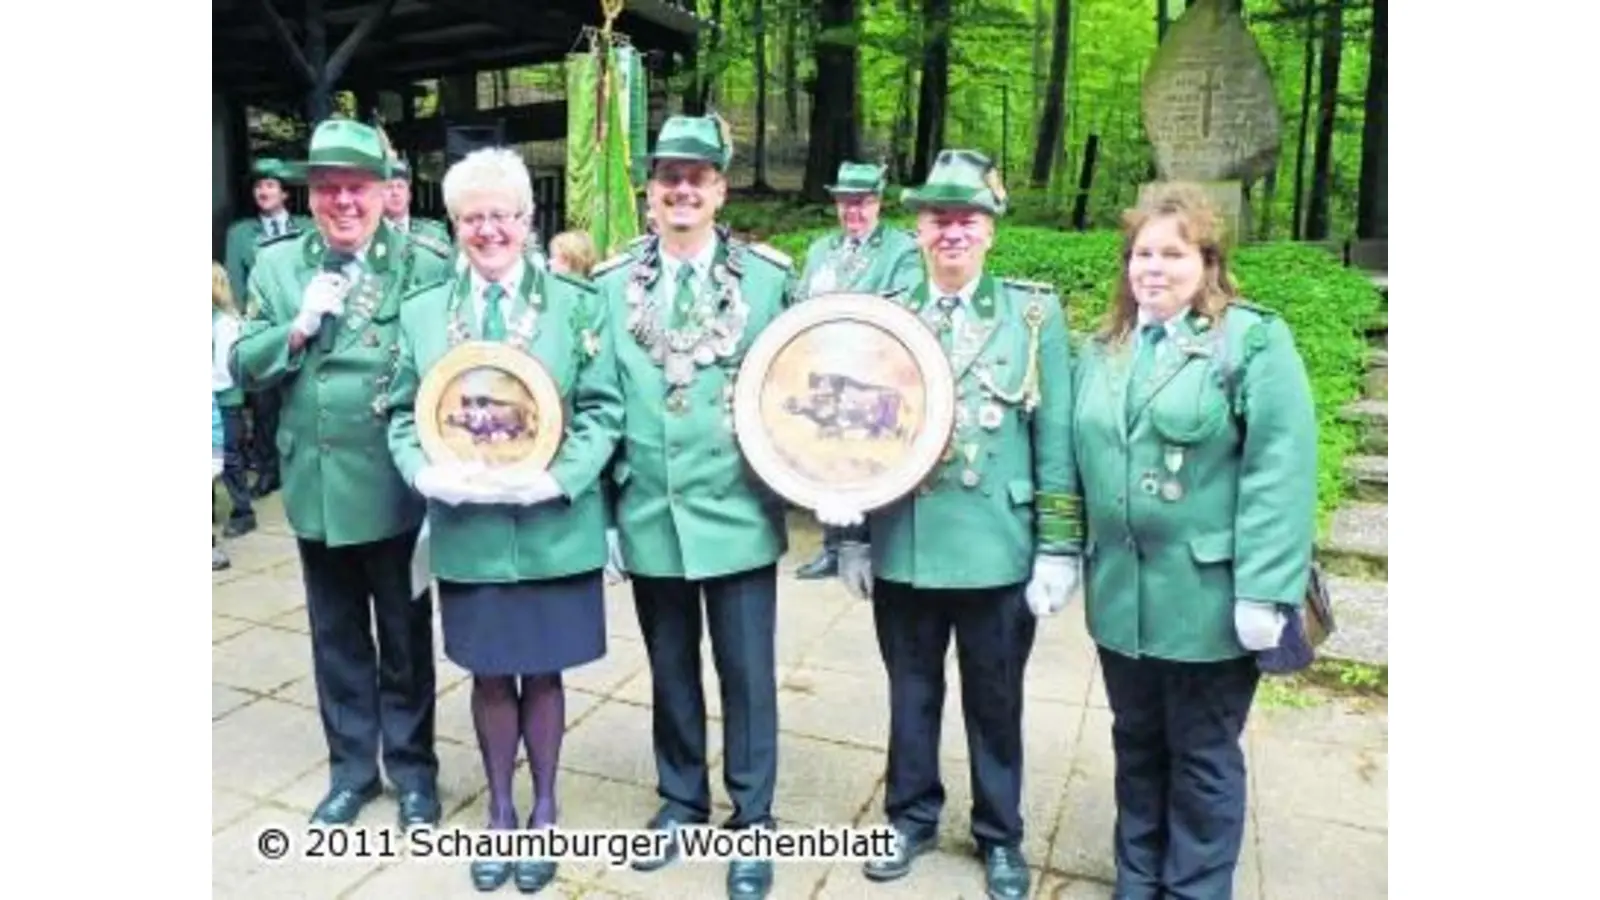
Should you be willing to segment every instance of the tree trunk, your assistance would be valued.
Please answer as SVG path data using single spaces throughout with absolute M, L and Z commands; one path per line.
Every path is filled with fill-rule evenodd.
M 1292 240 L 1300 240 L 1304 232 L 1303 202 L 1304 194 L 1304 169 L 1316 51 L 1315 41 L 1316 31 L 1316 17 L 1308 11 L 1306 18 L 1306 33 L 1303 51 L 1303 79 L 1301 96 L 1300 115 L 1294 173 L 1291 236 Z
M 857 95 L 857 0 L 818 0 L 818 37 L 814 42 L 817 72 L 813 84 L 808 152 L 802 193 L 808 201 L 823 202 L 829 198 L 824 186 L 832 181 L 840 162 L 858 157 L 860 149 L 860 119 Z M 845 43 L 830 42 L 822 35 L 837 29 L 849 29 L 850 35 Z
M 1045 45 L 1045 36 L 1047 27 L 1044 0 L 1033 0 L 1032 89 L 1030 111 L 1036 121 L 1043 109 L 1047 80 Z
M 910 148 L 912 133 L 913 92 L 915 84 L 915 65 L 920 56 L 920 34 L 914 50 L 908 50 L 904 57 L 899 98 L 893 129 L 891 154 L 895 181 L 902 184 L 910 183 Z M 912 0 L 899 0 L 899 9 L 908 32 L 916 27 L 917 20 L 913 18 Z
M 1358 201 L 1356 217 L 1356 237 L 1366 239 L 1387 239 L 1387 68 L 1386 61 L 1387 39 L 1387 0 L 1374 0 L 1369 76 L 1365 101 L 1361 164 L 1358 182 Z
M 1056 0 L 1053 27 L 1053 39 L 1049 80 L 1034 153 L 1030 182 L 1034 188 L 1043 188 L 1048 186 L 1054 161 L 1059 156 L 1063 129 L 1066 70 L 1069 50 L 1071 10 L 1070 0 Z
M 708 52 L 704 55 L 709 59 L 703 60 L 696 70 L 699 94 L 698 93 L 697 114 L 703 115 L 705 110 L 711 99 L 713 84 L 713 77 L 701 67 L 713 58 L 720 43 L 725 26 L 723 20 L 723 0 L 713 0 L 712 5 L 711 18 L 715 24 L 708 40 Z
M 799 133 L 798 97 L 799 93 L 798 75 L 800 0 L 787 0 L 784 9 L 784 35 L 782 59 L 781 63 L 784 107 L 783 133 L 792 139 Z
M 752 190 L 766 194 L 772 191 L 767 179 L 767 143 L 766 139 L 767 123 L 767 68 L 765 30 L 765 0 L 754 0 L 753 18 L 756 103 L 753 172 Z
M 1307 215 L 1306 236 L 1308 240 L 1322 240 L 1328 237 L 1330 225 L 1330 210 L 1332 161 L 1332 146 L 1337 116 L 1342 40 L 1342 5 L 1336 2 L 1327 8 L 1322 42 L 1319 93 L 1319 114 L 1313 161 L 1312 183 Z
M 951 12 L 951 0 L 923 0 L 923 15 L 926 40 L 924 52 L 918 108 L 916 141 L 911 180 L 919 183 L 925 179 L 933 159 L 941 148 L 944 140 L 948 86 Z

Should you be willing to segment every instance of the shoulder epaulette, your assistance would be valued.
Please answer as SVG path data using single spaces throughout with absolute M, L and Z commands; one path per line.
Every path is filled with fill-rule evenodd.
M 591 273 L 591 278 L 597 278 L 611 271 L 632 260 L 633 256 L 629 251 L 625 250 L 614 255 L 595 266 Z
M 451 276 L 447 276 L 416 285 L 405 292 L 401 298 L 402 302 L 407 302 L 420 295 L 426 293 L 451 280 Z
M 625 246 L 625 251 L 631 251 L 640 247 L 648 243 L 652 238 L 652 234 L 646 233 L 638 236 L 630 240 Z
M 1048 283 L 1011 278 L 1001 278 L 1002 282 L 1008 286 L 1022 289 L 1035 293 L 1057 293 L 1055 286 Z
M 450 259 L 453 254 L 453 250 L 445 244 L 430 236 L 411 231 L 406 233 L 409 242 L 428 250 L 443 259 Z
M 765 243 L 753 242 L 744 245 L 751 253 L 780 268 L 788 270 L 793 268 L 793 260 L 788 255 Z
M 1270 318 L 1279 316 L 1277 312 L 1269 308 L 1241 298 L 1235 298 L 1229 305 L 1232 307 L 1248 310 L 1264 317 Z
M 577 288 L 587 293 L 595 293 L 598 289 L 590 280 L 577 276 L 566 273 L 561 273 L 550 271 L 549 274 L 553 277 Z

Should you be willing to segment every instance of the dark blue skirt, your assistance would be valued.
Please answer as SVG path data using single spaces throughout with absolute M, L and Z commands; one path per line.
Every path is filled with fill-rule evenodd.
M 472 584 L 439 580 L 438 587 L 445 656 L 474 675 L 531 675 L 557 672 L 601 658 L 606 650 L 603 572 L 597 571 L 557 579 L 496 584 Z

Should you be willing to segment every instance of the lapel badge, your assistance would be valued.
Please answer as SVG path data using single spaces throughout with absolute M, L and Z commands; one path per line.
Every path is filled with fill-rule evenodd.
M 993 402 L 988 402 L 983 405 L 979 411 L 978 417 L 979 425 L 986 430 L 992 431 L 999 428 L 1003 420 L 1003 411 L 999 405 Z
M 1168 480 L 1162 484 L 1160 489 L 1162 498 L 1170 502 L 1175 502 L 1182 499 L 1184 492 L 1181 484 L 1176 480 Z
M 961 476 L 961 482 L 965 488 L 972 488 L 977 486 L 980 479 L 978 473 L 971 469 L 966 469 Z
M 377 347 L 379 344 L 379 337 L 375 329 L 368 329 L 363 336 L 363 342 L 366 347 Z

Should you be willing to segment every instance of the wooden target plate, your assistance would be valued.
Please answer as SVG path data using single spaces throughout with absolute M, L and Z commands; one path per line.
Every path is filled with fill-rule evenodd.
M 874 294 L 842 293 L 808 299 L 784 312 L 757 336 L 741 364 L 735 386 L 734 423 L 740 447 L 756 474 L 777 493 L 799 506 L 815 509 L 820 501 L 843 502 L 865 511 L 888 505 L 916 488 L 941 461 L 955 425 L 955 389 L 953 372 L 936 336 L 916 315 L 895 302 Z
M 449 350 L 422 379 L 414 409 L 420 443 L 430 462 L 482 462 L 489 470 L 510 475 L 544 471 L 557 453 L 564 430 L 564 411 L 558 387 L 543 365 L 529 354 L 498 342 L 466 341 Z

